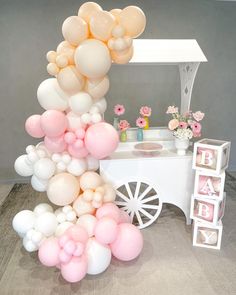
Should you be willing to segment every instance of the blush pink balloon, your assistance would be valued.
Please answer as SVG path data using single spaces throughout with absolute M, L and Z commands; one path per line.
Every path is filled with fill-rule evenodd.
M 84 254 L 83 256 L 79 257 L 72 257 L 72 258 L 69 262 L 65 264 L 61 264 L 61 273 L 64 279 L 69 282 L 74 283 L 74 282 L 78 282 L 83 279 L 86 275 L 88 266 L 87 259 Z
M 96 240 L 102 244 L 109 244 L 113 242 L 114 242 L 117 237 L 118 230 L 118 226 L 114 219 L 107 217 L 102 217 L 97 223 L 95 227 L 95 236 Z
M 44 265 L 50 267 L 55 266 L 59 264 L 59 257 L 60 247 L 57 238 L 52 237 L 47 239 L 41 244 L 41 245 L 39 248 L 38 255 L 40 262 Z
M 28 134 L 35 138 L 41 138 L 45 136 L 45 134 L 41 127 L 41 115 L 36 114 L 31 116 L 26 120 L 25 124 L 25 128 Z
M 68 151 L 70 155 L 76 158 L 84 158 L 89 154 L 88 150 L 84 147 L 78 148 L 74 145 L 68 145 Z
M 57 137 L 63 134 L 65 131 L 67 127 L 67 118 L 64 113 L 56 110 L 48 110 L 43 113 L 41 117 L 41 125 L 42 129 L 48 137 Z
M 47 149 L 52 152 L 57 153 L 58 153 L 62 152 L 66 150 L 67 146 L 64 140 L 64 138 L 63 136 L 55 137 L 51 137 L 45 136 L 44 141 L 44 143 Z
M 97 159 L 101 159 L 106 157 L 110 155 L 117 147 L 119 142 L 118 134 L 114 127 L 113 126 L 109 124 L 104 122 L 101 122 L 90 126 L 87 130 L 85 136 L 85 145 L 87 149 L 93 157 Z
M 88 241 L 89 237 L 87 232 L 84 228 L 79 225 L 75 225 L 70 227 L 66 230 L 66 235 L 67 235 L 76 242 L 80 242 L 84 244 Z
M 131 219 L 127 212 L 121 209 L 120 210 L 120 217 L 118 222 L 119 224 L 122 223 L 131 223 Z
M 129 261 L 136 258 L 141 252 L 143 247 L 143 238 L 141 233 L 139 229 L 133 225 L 129 223 L 123 223 L 118 225 L 118 232 L 116 240 L 110 245 L 112 253 L 117 259 L 124 261 Z
M 108 217 L 111 218 L 117 223 L 119 222 L 120 218 L 120 211 L 118 207 L 113 203 L 106 203 L 100 207 L 96 212 L 96 216 L 99 220 L 100 219 L 104 217 Z

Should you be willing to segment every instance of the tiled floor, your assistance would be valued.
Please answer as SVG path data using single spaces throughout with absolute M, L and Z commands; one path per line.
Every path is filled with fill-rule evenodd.
M 11 228 L 11 221 L 15 213 L 23 209 L 30 209 L 40 202 L 46 200 L 45 195 L 33 191 L 29 185 L 15 185 L 10 193 L 0 207 L 0 234 L 1 238 L 0 249 L 0 295 L 37 294 L 43 295 L 52 294 L 61 294 L 106 295 L 114 294 L 145 295 L 192 294 L 210 295 L 217 294 L 236 294 L 236 179 L 228 176 L 226 184 L 227 198 L 225 216 L 223 220 L 224 227 L 222 247 L 221 251 L 192 247 L 191 226 L 186 226 L 183 214 L 176 208 L 168 205 L 163 211 L 157 222 L 143 231 L 144 239 L 144 250 L 137 260 L 125 264 L 114 259 L 106 272 L 96 276 L 87 276 L 82 282 L 75 284 L 66 283 L 55 268 L 46 268 L 39 264 L 36 253 L 30 255 L 22 248 L 20 240 Z M 2 192 L 8 188 L 6 187 L 0 190 Z

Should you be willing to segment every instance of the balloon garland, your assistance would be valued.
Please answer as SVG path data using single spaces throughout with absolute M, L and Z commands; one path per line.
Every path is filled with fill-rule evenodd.
M 25 123 L 25 128 L 28 134 L 35 138 L 44 138 L 37 146 L 30 145 L 26 147 L 26 153 L 18 157 L 15 162 L 15 169 L 18 174 L 25 177 L 31 177 L 32 188 L 40 192 L 46 192 L 49 201 L 58 207 L 55 211 L 51 205 L 45 203 L 37 205 L 33 210 L 24 210 L 16 214 L 13 220 L 13 228 L 23 240 L 23 246 L 29 252 L 38 251 L 39 259 L 43 265 L 50 267 L 55 266 L 60 269 L 63 278 L 69 282 L 78 282 L 87 274 L 97 274 L 102 272 L 109 266 L 112 255 L 121 260 L 128 261 L 138 257 L 144 244 L 140 231 L 131 223 L 128 215 L 113 203 L 116 195 L 112 186 L 104 181 L 100 175 L 95 172 L 99 167 L 99 160 L 108 156 L 116 149 L 119 140 L 116 130 L 102 119 L 107 106 L 105 96 L 109 89 L 109 79 L 107 75 L 112 63 L 124 64 L 129 62 L 133 54 L 132 38 L 138 37 L 145 30 L 146 18 L 141 9 L 135 6 L 129 6 L 123 9 L 114 9 L 109 12 L 104 10 L 97 4 L 93 2 L 86 2 L 79 8 L 78 15 L 67 17 L 62 26 L 62 33 L 64 40 L 57 46 L 56 50 L 47 52 L 47 72 L 54 77 L 44 80 L 39 86 L 37 92 L 38 102 L 45 111 L 41 115 L 35 114 L 29 117 Z

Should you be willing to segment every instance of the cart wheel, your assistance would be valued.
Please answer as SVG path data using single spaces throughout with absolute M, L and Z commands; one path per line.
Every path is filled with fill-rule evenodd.
M 127 212 L 131 218 L 132 223 L 136 225 L 141 229 L 146 227 L 152 224 L 156 220 L 160 213 L 162 208 L 162 203 L 155 188 L 148 184 L 140 181 L 134 182 L 135 181 L 130 181 L 116 188 L 116 199 L 115 203 L 123 210 Z

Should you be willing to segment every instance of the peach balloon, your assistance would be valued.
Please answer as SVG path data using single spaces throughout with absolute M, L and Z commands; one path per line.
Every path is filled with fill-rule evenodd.
M 90 30 L 92 34 L 95 38 L 103 41 L 107 41 L 111 36 L 111 33 L 116 24 L 116 20 L 114 16 L 110 13 L 106 11 L 98 11 L 91 16 L 90 23 Z
M 50 201 L 54 204 L 60 206 L 64 206 L 70 204 L 76 199 L 79 194 L 80 188 L 78 179 L 74 176 L 68 173 L 59 173 L 51 178 L 48 184 L 47 193 L 47 195 Z
M 85 91 L 87 92 L 96 100 L 100 99 L 105 96 L 109 89 L 109 78 L 106 76 L 100 79 L 87 79 L 85 83 Z
M 74 202 L 73 204 L 73 208 L 75 211 L 78 217 L 79 217 L 85 214 L 93 214 L 95 213 L 95 209 L 91 204 L 90 202 L 85 202 L 83 198 L 79 196 Z
M 133 55 L 133 46 L 132 46 L 127 49 L 123 51 L 114 51 L 116 50 L 111 51 L 111 56 L 113 61 L 118 64 L 124 64 L 128 63 L 131 59 Z
M 56 63 L 58 67 L 63 68 L 67 66 L 68 64 L 68 59 L 66 55 L 65 54 L 61 54 L 57 56 L 56 59 Z
M 69 43 L 70 42 L 64 41 L 60 43 L 57 48 L 57 53 L 60 54 L 65 54 L 67 56 L 69 63 L 69 64 L 73 65 L 74 63 L 74 56 L 75 50 L 76 48 Z
M 62 33 L 66 41 L 75 46 L 77 46 L 80 44 L 79 43 L 88 38 L 89 34 L 88 26 L 85 20 L 78 16 L 69 16 L 64 22 L 62 26 Z
M 84 191 L 90 189 L 96 190 L 95 189 L 103 184 L 103 181 L 101 177 L 98 173 L 91 171 L 87 171 L 89 172 L 85 172 L 80 178 L 80 185 L 82 190 Z
M 126 32 L 126 34 L 134 38 L 139 37 L 137 36 L 141 35 L 145 28 L 146 24 L 146 19 L 145 15 L 141 9 L 139 7 L 135 6 L 129 6 L 125 8 L 124 8 L 120 14 L 119 13 L 120 24 L 125 28 Z
M 119 20 L 119 16 L 122 11 L 121 9 L 113 9 L 109 11 L 111 12 L 110 13 L 115 17 L 118 22 Z
M 94 12 L 101 11 L 102 11 L 102 8 L 97 3 L 93 2 L 86 2 L 79 8 L 78 15 L 84 19 L 87 23 L 89 23 L 91 16 Z
M 66 67 L 60 71 L 58 75 L 57 76 L 58 83 L 63 90 L 64 91 L 70 95 L 73 95 L 78 92 L 84 87 L 85 79 L 83 75 L 81 75 L 75 66 L 71 65 L 71 66 Z
M 58 54 L 54 51 L 49 51 L 46 56 L 47 59 L 49 63 L 55 63 L 57 55 Z
M 48 74 L 52 76 L 56 76 L 59 72 L 60 69 L 59 68 L 55 63 L 49 63 L 47 66 L 47 70 Z

